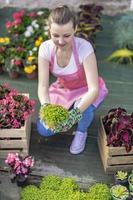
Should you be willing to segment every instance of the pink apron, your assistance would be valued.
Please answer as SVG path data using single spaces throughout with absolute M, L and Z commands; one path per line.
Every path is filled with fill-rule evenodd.
M 54 62 L 55 53 L 54 48 L 51 55 L 51 60 L 50 71 L 53 75 L 57 77 L 57 79 L 54 83 L 53 82 L 49 88 L 50 102 L 53 104 L 61 105 L 68 109 L 69 108 L 71 107 L 74 102 L 82 97 L 88 90 L 89 89 L 87 85 L 86 78 L 84 70 L 84 67 L 79 63 L 78 54 L 76 48 L 75 41 L 73 41 L 73 51 L 75 62 L 77 67 L 77 71 L 75 73 L 67 75 L 56 75 L 54 72 L 53 74 Z M 96 107 L 103 101 L 106 96 L 108 92 L 104 81 L 100 76 L 99 78 L 99 95 L 95 102 L 92 104 Z

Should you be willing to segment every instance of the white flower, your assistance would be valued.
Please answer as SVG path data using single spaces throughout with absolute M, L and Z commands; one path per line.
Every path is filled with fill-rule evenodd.
M 31 57 L 33 54 L 33 53 L 30 49 L 29 54 Z
M 47 24 L 45 27 L 44 25 L 44 30 L 47 30 L 45 31 L 49 30 L 49 26 Z
M 39 48 L 35 47 L 31 50 L 33 51 L 37 51 L 38 49 Z
M 37 24 L 37 20 L 33 20 L 31 24 L 33 24 L 31 25 Z
M 33 34 L 29 31 L 25 31 L 24 33 L 25 37 L 29 37 Z
M 32 26 L 27 26 L 27 31 L 29 31 L 33 33 L 34 31 Z
M 49 35 L 48 31 L 45 31 L 45 35 L 49 36 L 47 35 Z
M 41 16 L 44 12 L 43 11 L 39 11 L 38 10 L 37 15 Z
M 35 29 L 38 29 L 39 28 L 39 24 L 35 24 L 33 25 Z

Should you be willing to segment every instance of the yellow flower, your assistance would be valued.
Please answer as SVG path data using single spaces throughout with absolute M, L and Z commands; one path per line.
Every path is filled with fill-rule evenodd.
M 37 47 L 41 45 L 39 44 L 43 43 L 39 40 L 37 40 L 35 42 L 35 46 Z
M 5 43 L 5 39 L 4 38 L 0 38 L 0 43 Z
M 24 69 L 25 72 L 29 74 L 36 70 L 37 66 L 35 65 L 28 65 L 30 66 L 25 66 Z
M 5 38 L 1 37 L 0 39 L 0 43 L 4 43 L 9 44 L 10 42 L 10 38 L 6 37 Z
M 5 41 L 8 45 L 10 42 L 10 38 L 6 37 L 5 36 Z
M 37 58 L 34 56 L 30 56 L 29 55 L 28 60 L 30 63 Z

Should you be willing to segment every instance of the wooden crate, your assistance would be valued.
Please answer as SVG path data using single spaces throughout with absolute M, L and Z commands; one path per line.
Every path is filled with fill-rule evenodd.
M 12 152 L 13 153 L 20 153 L 22 155 L 27 155 L 29 152 L 30 135 L 31 133 L 31 115 L 25 122 L 24 126 L 19 129 L 0 129 L 0 158 L 4 158 L 6 157 L 8 153 Z M 26 94 L 24 95 L 28 96 L 30 95 Z
M 100 119 L 100 124 L 98 134 L 98 145 L 102 162 L 103 163 L 104 171 L 109 174 L 111 174 L 118 170 L 126 170 L 128 171 L 133 169 L 133 147 L 131 151 L 127 153 L 125 149 L 125 147 L 108 147 L 107 144 L 107 139 L 106 134 L 102 120 L 102 116 Z

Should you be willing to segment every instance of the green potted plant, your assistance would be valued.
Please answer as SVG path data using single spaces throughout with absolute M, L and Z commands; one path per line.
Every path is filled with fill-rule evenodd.
M 133 192 L 133 173 L 131 173 L 128 178 L 129 188 L 130 191 Z
M 111 187 L 110 192 L 112 196 L 113 200 L 127 200 L 127 199 L 129 196 L 129 192 L 127 188 L 127 187 L 120 185 L 115 185 Z
M 124 186 L 128 186 L 128 172 L 120 170 L 119 170 L 115 173 L 114 178 L 115 176 L 115 184 L 119 184 Z

